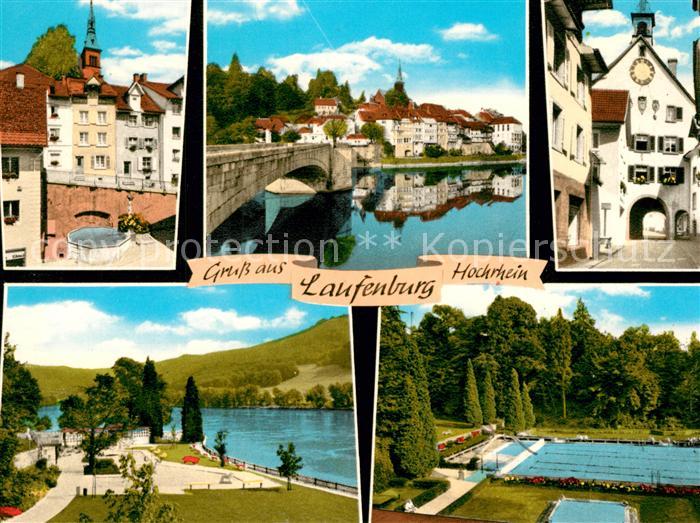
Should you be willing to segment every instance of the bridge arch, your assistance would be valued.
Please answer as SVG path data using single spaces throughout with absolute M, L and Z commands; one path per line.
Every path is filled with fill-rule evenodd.
M 629 208 L 628 222 L 628 239 L 632 240 L 653 239 L 668 239 L 669 223 L 670 217 L 667 205 L 661 198 L 650 196 L 642 196 L 635 201 Z

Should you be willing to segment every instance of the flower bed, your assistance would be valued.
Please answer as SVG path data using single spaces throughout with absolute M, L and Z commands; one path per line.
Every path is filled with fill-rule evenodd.
M 148 233 L 150 224 L 148 222 L 141 214 L 135 213 L 123 214 L 118 217 L 118 230 L 121 232 L 125 232 L 132 231 L 137 234 L 144 234 Z
M 564 489 L 579 490 L 593 490 L 603 492 L 626 493 L 634 493 L 679 496 L 700 496 L 700 487 L 644 484 L 618 482 L 599 480 L 583 480 L 572 477 L 566 478 L 551 478 L 540 476 L 524 477 L 526 476 L 506 476 L 501 479 L 506 483 L 518 484 L 551 486 Z
M 476 436 L 472 436 L 461 443 L 459 443 L 454 440 L 447 442 L 443 448 L 439 449 L 441 458 L 447 458 L 462 451 L 472 447 L 486 440 L 489 436 L 480 434 Z

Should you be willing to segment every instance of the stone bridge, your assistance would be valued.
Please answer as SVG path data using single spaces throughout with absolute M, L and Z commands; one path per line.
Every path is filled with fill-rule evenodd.
M 273 182 L 284 177 L 294 178 L 301 181 L 316 192 L 337 191 L 350 189 L 352 184 L 352 167 L 361 163 L 358 159 L 360 152 L 349 146 L 339 146 L 333 147 L 329 144 L 239 144 L 235 145 L 209 146 L 207 152 L 207 232 L 211 233 L 238 209 Z

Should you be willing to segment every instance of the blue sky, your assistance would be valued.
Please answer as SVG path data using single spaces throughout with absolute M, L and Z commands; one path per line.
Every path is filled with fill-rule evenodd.
M 312 305 L 293 301 L 289 285 L 245 285 L 206 287 L 189 289 L 184 286 L 140 286 L 9 286 L 7 290 L 7 306 L 3 320 L 3 332 L 9 332 L 20 360 L 38 364 L 91 368 L 111 366 L 118 357 L 125 356 L 144 361 L 147 355 L 156 361 L 186 354 L 200 354 L 249 346 L 288 335 L 312 326 L 320 319 L 347 314 L 347 308 Z
M 304 88 L 318 67 L 334 70 L 341 81 L 348 80 L 356 97 L 363 89 L 368 93 L 392 87 L 400 59 L 405 74 L 407 92 L 418 102 L 436 102 L 473 111 L 493 106 L 526 121 L 525 84 L 525 0 L 398 1 L 242 0 L 209 0 L 208 5 L 208 60 L 227 67 L 233 53 L 237 52 L 243 65 L 253 70 L 262 65 L 272 70 L 279 79 L 291 73 L 297 73 Z
M 504 286 L 448 286 L 443 288 L 442 302 L 461 309 L 468 317 L 485 314 L 488 307 L 497 295 L 518 297 L 533 306 L 540 317 L 552 317 L 560 307 L 565 316 L 571 318 L 578 298 L 582 298 L 594 318 L 599 329 L 617 335 L 621 334 L 627 327 L 647 324 L 654 333 L 673 330 L 682 344 L 686 344 L 694 330 L 700 335 L 700 286 L 675 285 L 671 286 L 614 284 L 583 285 L 565 284 L 547 284 L 544 291 Z M 400 307 L 406 312 L 405 321 L 410 323 L 410 312 L 413 312 L 413 324 L 417 326 L 423 316 L 432 306 Z
M 157 81 L 173 81 L 186 73 L 186 36 L 188 27 L 189 0 L 94 0 L 98 40 L 103 52 L 103 73 L 109 82 L 127 84 L 134 73 L 149 72 L 149 77 Z M 76 38 L 76 51 L 81 52 L 85 37 L 89 10 L 89 0 L 1 0 L 0 5 L 0 67 L 23 62 L 36 39 L 50 27 L 63 23 Z
M 679 60 L 678 77 L 688 90 L 692 93 L 692 42 L 700 36 L 700 17 L 692 11 L 690 0 L 648 0 L 648 10 L 656 14 L 656 26 L 654 30 L 655 49 L 664 60 L 674 57 Z M 585 43 L 600 49 L 606 61 L 610 64 L 631 42 L 632 30 L 630 13 L 638 10 L 638 1 L 626 0 L 613 0 L 614 10 L 593 11 L 584 14 L 585 32 Z

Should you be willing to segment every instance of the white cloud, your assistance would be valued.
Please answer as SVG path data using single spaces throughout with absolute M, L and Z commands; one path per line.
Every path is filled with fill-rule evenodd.
M 603 332 L 607 332 L 616 336 L 619 336 L 629 325 L 625 318 L 606 309 L 602 309 L 598 314 L 592 314 L 596 319 L 596 325 L 599 330 Z
M 150 54 L 144 53 L 138 56 L 105 56 L 102 61 L 103 69 L 108 82 L 118 84 L 130 84 L 134 73 L 148 73 L 150 81 L 173 82 L 185 74 L 187 64 L 186 55 L 182 53 L 158 53 Z
M 165 52 L 174 50 L 178 48 L 178 44 L 171 41 L 165 40 L 156 40 L 150 43 L 157 51 L 161 52 Z
M 120 57 L 127 57 L 140 56 L 144 53 L 140 50 L 136 49 L 129 46 L 118 48 L 112 48 L 108 50 L 108 54 Z
M 654 29 L 654 34 L 656 38 L 670 37 L 671 33 L 671 28 L 676 25 L 676 17 L 668 15 L 664 15 L 661 11 L 657 11 L 655 14 L 656 25 Z
M 637 285 L 615 284 L 604 284 L 593 288 L 607 295 L 614 296 L 634 296 L 647 298 L 651 296 L 651 292 Z
M 175 34 L 186 32 L 188 25 L 187 8 L 188 0 L 94 0 L 95 6 L 106 9 L 112 15 L 158 23 L 148 33 L 152 35 Z M 88 5 L 90 0 L 79 0 L 82 5 Z
M 583 13 L 583 19 L 585 26 L 598 27 L 612 27 L 627 26 L 630 24 L 630 20 L 626 15 L 619 11 L 615 10 L 599 10 L 597 11 L 587 11 Z
M 333 70 L 337 76 L 339 81 L 354 83 L 362 81 L 368 73 L 381 70 L 381 65 L 367 56 L 354 53 L 348 53 L 328 50 L 320 52 L 305 54 L 299 53 L 277 58 L 273 57 L 268 59 L 268 64 L 275 75 L 281 77 L 293 74 L 299 75 L 299 85 L 305 89 L 310 79 L 316 76 L 317 69 L 326 69 Z
M 375 36 L 370 36 L 364 40 L 348 43 L 337 48 L 337 52 L 350 53 L 355 53 L 361 55 L 369 56 L 375 59 L 388 58 L 398 59 L 407 62 L 414 62 L 419 63 L 440 61 L 440 57 L 432 46 L 428 44 L 416 44 L 396 42 L 386 38 L 378 38 Z
M 135 332 L 138 334 L 164 334 L 166 333 L 184 336 L 191 332 L 189 327 L 181 325 L 168 325 L 147 320 L 137 325 Z
M 271 328 L 296 328 L 302 325 L 302 323 L 307 314 L 307 313 L 295 307 L 290 307 L 283 315 L 264 322 L 264 326 Z
M 180 315 L 185 324 L 191 331 L 208 332 L 218 332 L 222 333 L 247 330 L 252 330 L 261 328 L 263 324 L 263 319 L 252 315 L 241 315 L 234 310 L 224 310 L 216 308 L 201 308 L 194 310 L 185 312 Z
M 4 60 L 0 60 L 0 70 L 3 69 L 10 67 L 16 64 L 12 63 L 14 62 Z
M 490 41 L 498 39 L 498 35 L 489 32 L 489 31 L 482 23 L 474 23 L 465 22 L 461 23 L 456 23 L 449 28 L 439 31 L 445 41 Z
M 303 9 L 299 5 L 297 0 L 245 0 L 238 2 L 236 4 L 240 10 L 230 11 L 222 9 L 224 3 L 219 3 L 216 8 L 208 9 L 207 18 L 208 23 L 221 26 L 233 23 L 240 25 L 241 24 L 254 21 L 260 21 L 270 19 L 283 21 L 296 17 L 303 13 Z
M 680 24 L 672 28 L 669 36 L 672 38 L 680 38 L 687 35 L 691 35 L 700 33 L 700 17 L 695 17 L 689 22 L 685 24 Z
M 591 36 L 586 39 L 586 44 L 592 47 L 600 50 L 607 64 L 610 64 L 624 52 L 630 44 L 631 38 L 629 32 L 623 32 L 608 36 Z M 690 64 L 690 54 L 674 47 L 662 45 L 657 42 L 654 46 L 654 49 L 659 55 L 662 60 L 666 61 L 670 58 L 676 58 L 681 66 Z
M 506 80 L 488 85 L 466 86 L 459 89 L 442 89 L 438 86 L 429 90 L 416 90 L 412 89 L 410 93 L 413 99 L 418 103 L 428 102 L 441 104 L 452 109 L 460 108 L 472 112 L 477 112 L 483 107 L 494 107 L 504 114 L 516 117 L 526 126 L 528 122 L 528 105 L 524 88 L 519 88 Z

